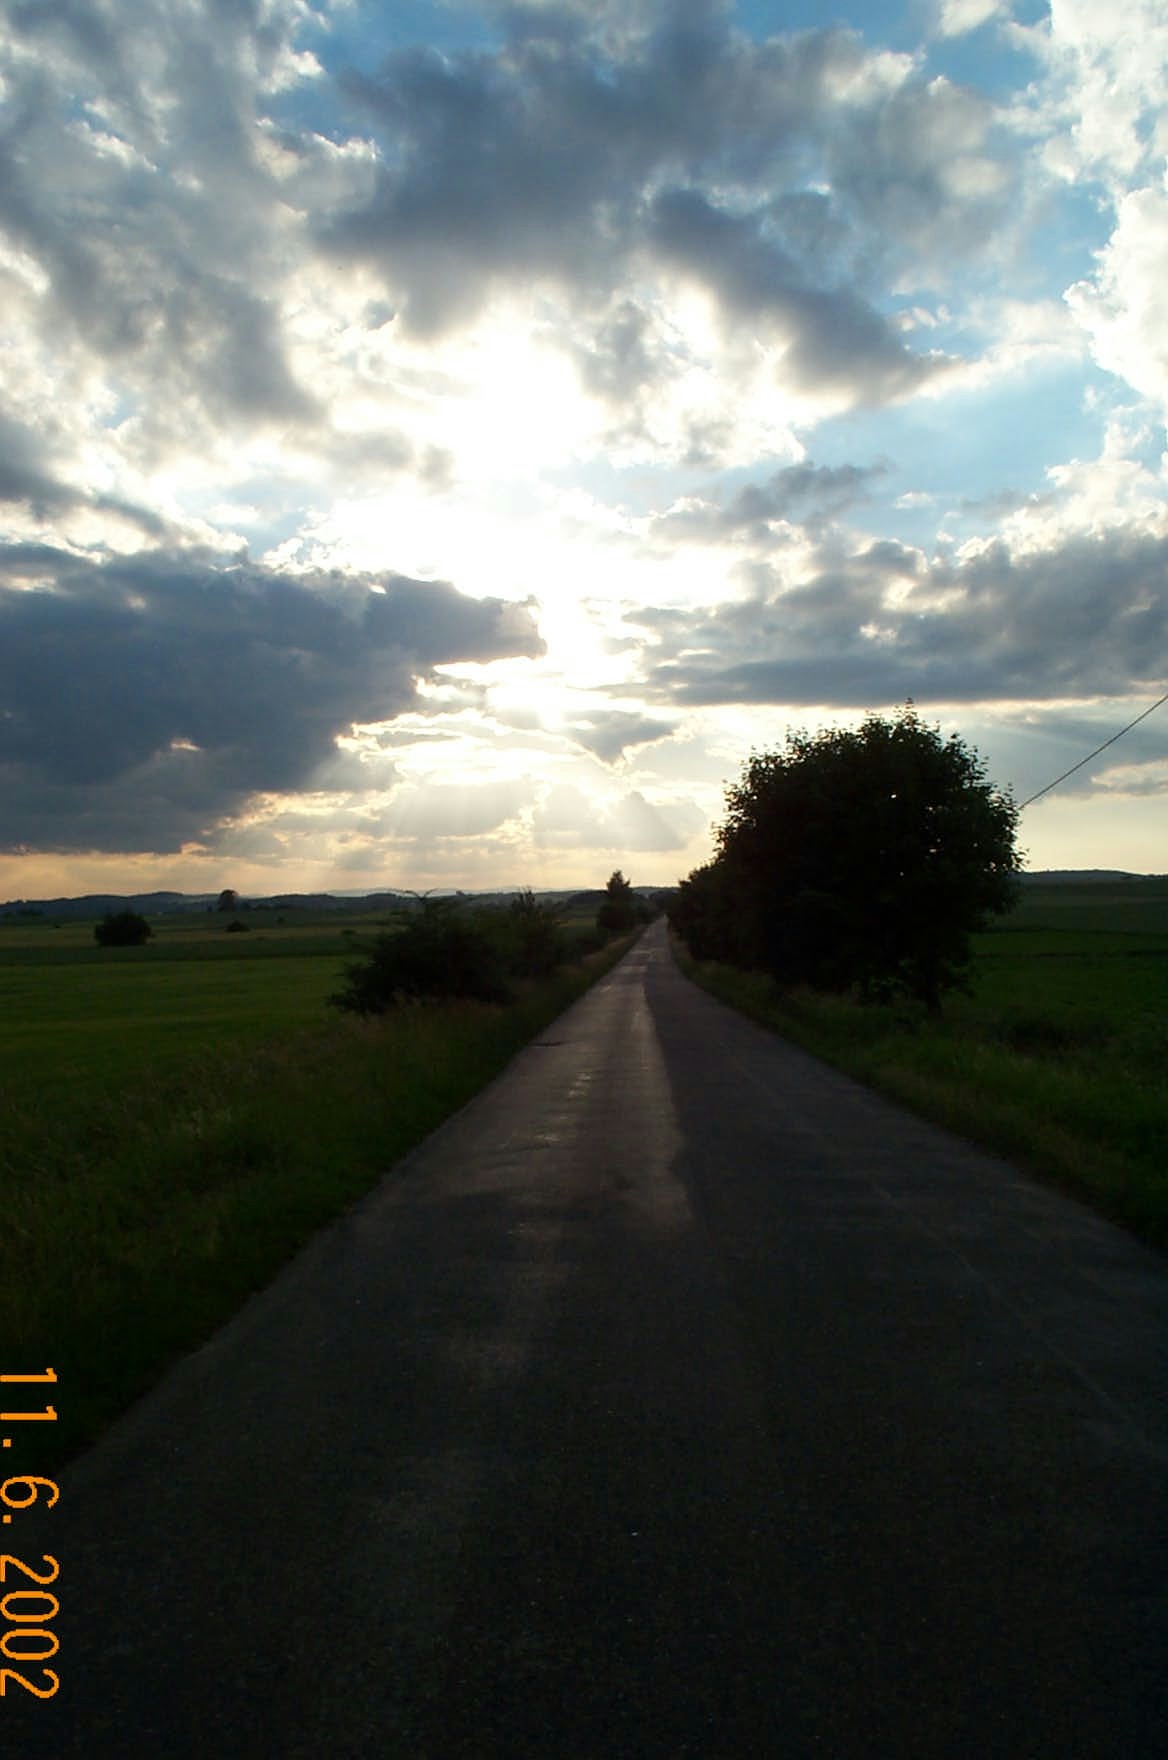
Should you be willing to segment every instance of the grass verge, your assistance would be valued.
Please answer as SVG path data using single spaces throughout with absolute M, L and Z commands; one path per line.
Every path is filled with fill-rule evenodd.
M 1097 947 L 1036 951 L 1018 936 L 981 936 L 971 996 L 953 998 L 939 1022 L 911 1004 L 869 1005 L 803 990 L 780 993 L 766 976 L 694 959 L 674 940 L 681 970 L 719 999 L 875 1089 L 1087 1201 L 1155 1246 L 1168 1247 L 1168 1088 L 1164 1080 L 1168 1027 L 1163 988 L 1165 953 L 1138 964 L 1138 950 L 1102 955 Z
M 182 1354 L 194 1348 L 267 1282 L 309 1237 L 373 1187 L 391 1165 L 498 1074 L 514 1054 L 616 962 L 635 938 L 627 935 L 581 963 L 524 986 L 510 1005 L 455 1004 L 412 1007 L 372 1021 L 329 1016 L 316 1026 L 260 1041 L 247 1052 L 208 1051 L 152 1075 L 149 1067 L 102 1098 L 83 1088 L 72 1104 L 58 1091 L 9 1096 L 0 1116 L 0 1175 L 5 1225 L 0 1234 L 0 1336 L 6 1373 L 57 1371 L 57 1424 L 15 1427 L 4 1475 L 51 1470 L 75 1454 Z

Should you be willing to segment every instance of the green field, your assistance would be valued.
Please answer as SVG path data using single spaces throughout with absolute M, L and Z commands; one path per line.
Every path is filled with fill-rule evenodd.
M 952 995 L 939 1022 L 912 1004 L 862 1005 L 854 1000 L 795 991 L 781 997 L 767 978 L 683 959 L 687 969 L 712 992 L 867 1083 L 1081 1196 L 1156 1244 L 1168 1242 L 1168 879 L 1028 885 L 1014 911 L 976 939 L 970 995 Z
M 389 1167 L 495 1075 L 509 1058 L 617 958 L 630 937 L 543 980 L 520 984 L 512 1004 L 416 1005 L 367 1021 L 326 1006 L 346 963 L 383 925 L 377 919 L 331 918 L 231 933 L 200 918 L 159 919 L 151 942 L 140 948 L 98 949 L 90 925 L 2 924 L 0 934 L 0 1373 L 57 1370 L 59 1420 L 51 1430 L 15 1432 L 6 1471 L 41 1471 L 69 1455 L 233 1312 L 316 1230 L 373 1187 Z
M 89 924 L 70 924 L 60 929 L 22 924 L 0 926 L 0 1094 L 42 1092 L 47 1079 L 72 1097 L 136 1078 L 147 1063 L 153 1071 L 180 1067 L 189 1056 L 230 1046 L 241 1056 L 256 1041 L 309 1026 L 320 1019 L 327 996 L 337 988 L 343 965 L 380 926 L 373 920 L 315 923 L 234 934 L 192 918 L 157 919 L 153 939 L 141 948 L 99 948 Z

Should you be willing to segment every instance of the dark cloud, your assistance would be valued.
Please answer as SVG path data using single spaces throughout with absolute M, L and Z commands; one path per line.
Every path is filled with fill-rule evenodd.
M 83 509 L 113 516 L 157 541 L 170 535 L 170 523 L 153 511 L 114 495 L 84 491 L 58 477 L 53 456 L 40 437 L 24 424 L 14 421 L 0 410 L 0 503 L 23 504 L 38 519 L 56 518 Z
M 616 405 L 630 404 L 642 392 L 660 381 L 666 366 L 650 338 L 651 323 L 649 315 L 635 300 L 619 297 L 608 315 L 599 322 L 588 342 L 576 348 L 575 355 L 582 382 L 587 391 Z
M 396 576 L 284 575 L 245 562 L 225 568 L 186 554 L 164 552 L 99 564 L 42 546 L 22 546 L 0 554 L 0 683 L 0 821 L 4 847 L 168 850 L 205 833 L 255 795 L 305 787 L 351 723 L 384 719 L 418 705 L 414 681 L 444 662 L 538 655 L 543 650 L 528 608 L 462 596 L 451 585 Z
M 647 233 L 658 256 L 708 285 L 718 295 L 728 329 L 745 323 L 776 335 L 786 346 L 781 371 L 796 390 L 846 393 L 856 402 L 877 403 L 904 396 L 952 364 L 941 357 L 913 356 L 898 331 L 852 288 L 820 286 L 781 242 L 767 235 L 763 213 L 731 213 L 691 187 L 663 190 L 652 202 Z
M 1096 537 L 1074 537 L 1047 551 L 1015 556 L 999 541 L 965 562 L 932 561 L 892 541 L 872 545 L 852 557 L 823 564 L 814 578 L 800 585 L 725 605 L 698 617 L 671 610 L 650 610 L 629 619 L 645 628 L 650 642 L 646 688 L 652 699 L 682 705 L 740 703 L 872 705 L 913 698 L 919 702 L 1036 700 L 1091 695 L 1126 695 L 1140 679 L 1155 684 L 1168 672 L 1168 538 L 1121 530 Z
M 497 9 L 507 38 L 499 53 L 402 50 L 390 55 L 376 74 L 352 70 L 344 88 L 375 130 L 383 160 L 372 196 L 317 224 L 317 242 L 325 253 L 377 266 L 406 329 L 430 338 L 477 316 L 495 290 L 541 277 L 567 291 L 592 333 L 580 351 L 585 380 L 605 396 L 638 389 L 653 375 L 643 324 L 625 291 L 646 274 L 684 275 L 713 293 L 729 331 L 756 327 L 787 347 L 783 370 L 797 387 L 874 403 L 903 395 L 946 366 L 940 358 L 915 355 L 864 292 L 875 271 L 922 243 L 950 265 L 1009 200 L 1010 162 L 989 140 L 989 111 L 955 89 L 902 69 L 907 88 L 877 76 L 858 36 L 834 29 L 757 43 L 733 30 L 726 6 L 664 0 L 632 9 L 602 7 L 513 5 Z M 859 146 L 868 131 L 879 139 L 878 170 L 865 163 Z M 942 187 L 946 199 L 925 228 L 922 217 Z M 946 177 L 960 155 L 964 180 Z M 964 184 L 983 193 L 965 203 Z
M 666 737 L 674 731 L 674 723 L 662 721 L 633 711 L 599 710 L 572 717 L 565 728 L 573 740 L 607 763 L 614 763 L 630 748 L 651 743 Z
M 763 483 L 743 485 L 726 505 L 700 496 L 653 521 L 653 538 L 702 542 L 746 541 L 766 545 L 774 543 L 773 522 L 797 522 L 813 531 L 868 496 L 871 486 L 888 472 L 885 465 L 827 467 L 804 462 L 779 470 Z
M 43 443 L 27 426 L 14 420 L 0 410 L 0 501 L 26 503 L 38 511 L 59 505 L 64 492 L 53 476 Z

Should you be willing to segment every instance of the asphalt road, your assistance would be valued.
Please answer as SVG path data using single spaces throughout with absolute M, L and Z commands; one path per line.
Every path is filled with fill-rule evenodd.
M 660 925 L 472 1104 L 447 1124 L 63 1475 L 59 1507 L 19 1526 L 20 1556 L 41 1545 L 60 1559 L 61 1692 L 43 1704 L 10 1690 L 0 1704 L 0 1747 L 9 1759 L 206 1756 L 632 1760 L 639 1756 L 1149 1760 L 1163 1753 L 1168 1673 L 1168 1277 L 1165 1260 L 1079 1206 L 897 1110 L 716 1004 L 677 974 Z

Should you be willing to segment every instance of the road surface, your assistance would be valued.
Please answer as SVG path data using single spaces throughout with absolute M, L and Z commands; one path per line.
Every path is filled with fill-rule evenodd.
M 636 1760 L 639 1756 L 1146 1760 L 1165 1751 L 1168 1278 L 1164 1259 L 1076 1204 L 896 1109 L 725 1009 L 682 979 L 655 924 L 620 965 L 213 1338 L 62 1476 L 62 1500 L 35 1532 L 60 1562 L 61 1691 L 54 1700 L 0 1699 L 0 1750 L 25 1757 L 374 1757 L 384 1760 Z

